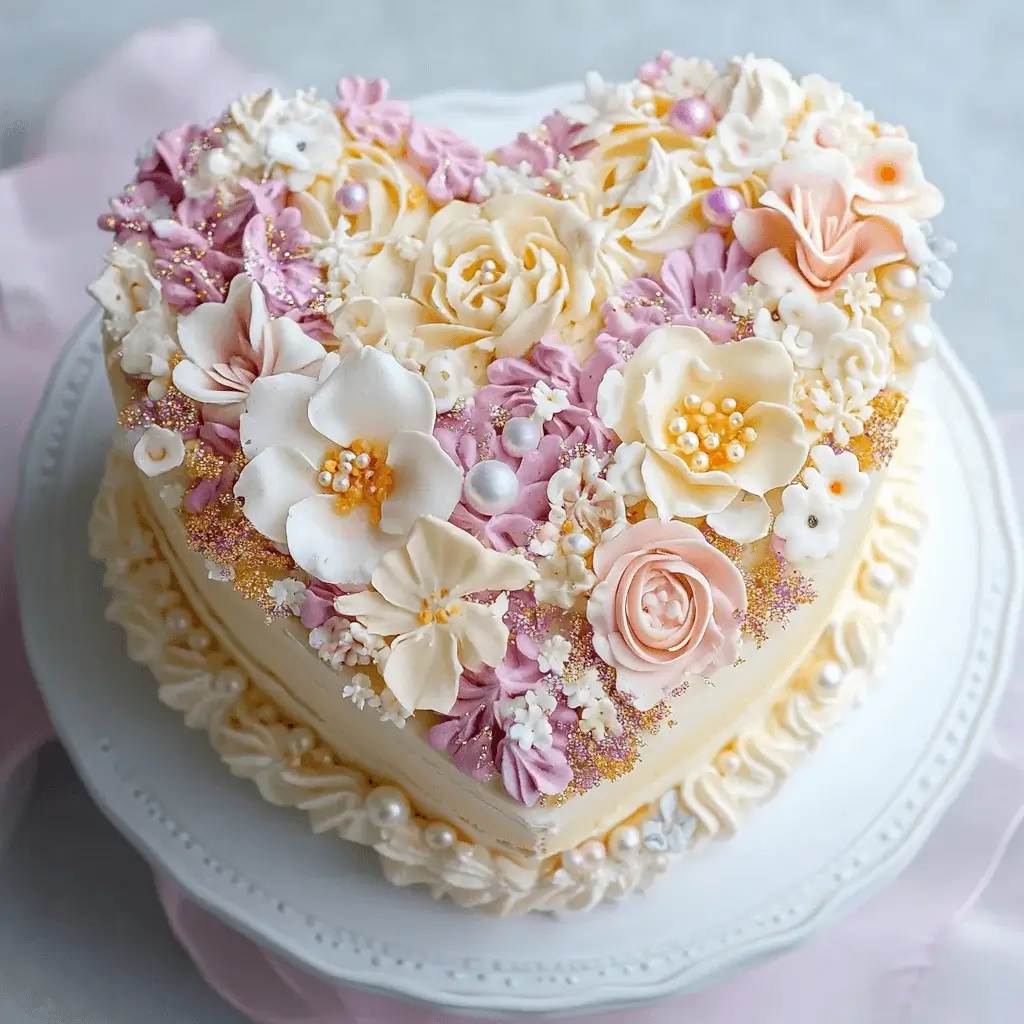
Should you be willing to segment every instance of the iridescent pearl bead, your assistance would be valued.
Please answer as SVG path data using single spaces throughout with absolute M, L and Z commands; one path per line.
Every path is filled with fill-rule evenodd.
M 609 851 L 615 859 L 624 860 L 638 854 L 642 846 L 642 838 L 639 830 L 632 826 L 619 826 L 609 835 L 608 845 Z
M 668 119 L 670 124 L 683 135 L 690 136 L 703 136 L 709 134 L 715 122 L 714 112 L 710 104 L 701 97 L 694 96 L 678 100 L 671 108 Z
M 912 321 L 906 325 L 902 335 L 897 338 L 897 349 L 904 360 L 911 363 L 919 362 L 931 356 L 935 347 L 934 332 L 930 325 L 922 321 Z
M 351 180 L 345 182 L 338 190 L 336 194 L 336 200 L 346 213 L 355 214 L 360 212 L 366 208 L 368 201 L 368 194 L 366 186 L 362 182 Z
M 209 647 L 212 639 L 210 633 L 206 630 L 202 628 L 196 628 L 190 631 L 186 639 L 187 644 L 192 650 L 199 651 L 203 651 Z
M 737 406 L 736 400 L 730 397 L 726 397 L 719 403 L 719 407 L 724 414 L 731 414 L 736 410 Z
M 731 775 L 737 774 L 742 769 L 742 763 L 739 755 L 732 751 L 720 755 L 718 763 L 720 769 L 724 774 Z
M 242 693 L 246 685 L 246 677 L 238 668 L 225 668 L 216 677 L 215 684 L 218 689 L 233 695 L 238 695 Z
M 435 822 L 426 827 L 424 834 L 424 839 L 427 846 L 432 850 L 439 851 L 449 849 L 455 844 L 457 837 L 452 828 L 439 822 Z
M 700 407 L 701 414 L 706 417 L 713 415 L 716 411 L 716 407 L 714 403 L 710 401 L 704 401 Z
M 739 463 L 744 459 L 746 452 L 744 446 L 738 442 L 732 442 L 725 448 L 725 454 L 728 461 L 732 463 Z
M 367 813 L 372 823 L 380 828 L 390 828 L 399 825 L 408 817 L 410 810 L 408 801 L 404 793 L 395 787 L 384 786 L 374 789 L 368 796 L 366 802 Z
M 879 308 L 879 316 L 888 326 L 895 326 L 903 323 L 906 319 L 907 315 L 907 311 L 903 303 L 892 299 L 886 299 Z
M 825 689 L 836 689 L 841 685 L 845 677 L 841 667 L 837 662 L 829 660 L 823 663 L 819 669 L 818 678 L 818 685 Z
M 679 435 L 685 433 L 689 427 L 685 417 L 676 417 L 669 422 L 669 431 L 674 434 Z
M 370 463 L 370 457 L 365 452 L 356 457 L 354 461 L 357 468 L 364 469 L 368 467 Z
M 165 622 L 168 632 L 173 635 L 182 634 L 191 626 L 191 615 L 184 609 L 180 608 L 176 608 L 169 611 L 165 617 Z
M 693 456 L 691 462 L 691 468 L 697 472 L 703 472 L 709 468 L 710 462 L 708 455 L 702 451 L 698 451 Z
M 744 425 L 745 419 L 742 413 L 735 411 L 730 413 L 728 419 L 728 423 L 730 427 L 737 430 Z
M 718 187 L 709 191 L 704 197 L 701 208 L 705 219 L 711 225 L 724 228 L 732 224 L 735 217 L 746 205 L 743 196 L 737 190 L 724 187 Z
M 585 862 L 582 853 L 577 849 L 567 851 L 562 854 L 562 866 L 571 873 L 575 873 L 581 871 L 585 866 Z
M 717 433 L 711 432 L 706 435 L 702 440 L 701 444 L 704 449 L 709 452 L 715 451 L 719 448 L 721 439 Z
M 482 261 L 481 266 L 481 270 L 484 272 L 489 272 L 493 273 L 497 268 L 496 262 L 492 259 L 489 258 Z
M 320 472 L 318 475 L 318 482 L 321 487 L 327 488 L 332 486 L 334 479 L 333 474 L 326 470 Z
M 910 300 L 916 295 L 918 284 L 918 275 L 914 268 L 907 264 L 892 264 L 881 269 L 878 273 L 878 285 L 883 294 L 889 298 L 904 301 Z
M 529 417 L 515 417 L 507 421 L 502 431 L 501 439 L 504 450 L 513 457 L 520 457 L 538 448 L 542 435 L 542 428 L 541 424 Z
M 332 766 L 334 762 L 334 758 L 333 754 L 328 748 L 322 747 L 316 747 L 311 751 L 310 756 L 313 762 L 318 766 L 324 768 L 328 768 Z
M 490 459 L 479 462 L 470 469 L 464 481 L 464 495 L 468 503 L 477 511 L 483 514 L 494 516 L 506 511 L 516 502 L 519 492 L 519 485 L 515 472 L 506 464 L 497 460 Z
M 701 400 L 699 395 L 691 394 L 684 397 L 683 405 L 686 410 L 691 412 L 695 412 L 701 408 Z
M 580 848 L 580 852 L 584 865 L 592 868 L 597 866 L 605 860 L 607 851 L 605 845 L 601 842 L 597 840 L 590 840 Z
M 331 489 L 338 494 L 349 490 L 352 485 L 348 476 L 339 475 L 334 477 L 333 481 L 331 483 Z
M 689 430 L 681 436 L 679 440 L 679 446 L 683 453 L 689 455 L 697 451 L 700 445 L 700 440 L 697 434 Z
M 483 285 L 489 285 L 494 284 L 497 278 L 495 273 L 488 271 L 484 271 L 479 275 L 480 283 Z
M 584 555 L 594 547 L 593 541 L 584 533 L 574 532 L 564 537 L 562 541 L 562 547 L 572 554 Z

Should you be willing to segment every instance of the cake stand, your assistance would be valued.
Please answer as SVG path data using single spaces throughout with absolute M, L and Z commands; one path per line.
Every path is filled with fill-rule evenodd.
M 373 851 L 311 833 L 302 815 L 265 804 L 251 784 L 231 777 L 201 734 L 186 730 L 179 716 L 158 704 L 153 677 L 126 658 L 122 632 L 105 622 L 101 570 L 87 555 L 86 526 L 113 429 L 114 413 L 101 358 L 98 318 L 90 318 L 73 338 L 52 379 L 24 449 L 18 518 L 17 570 L 27 649 L 55 725 L 91 794 L 126 836 L 192 899 L 259 943 L 329 981 L 408 999 L 455 1013 L 551 1015 L 632 1007 L 702 986 L 795 944 L 872 893 L 910 861 L 964 782 L 978 754 L 1005 682 L 1021 603 L 1021 546 L 1000 445 L 975 387 L 944 342 L 927 381 L 931 436 L 924 479 L 932 513 L 915 588 L 883 676 L 860 709 L 829 736 L 768 806 L 754 813 L 733 839 L 701 848 L 654 884 L 649 893 L 578 916 L 492 919 L 433 902 L 422 889 L 395 889 L 381 877 Z M 523 98 L 443 97 L 417 113 L 458 127 L 485 145 L 510 135 L 509 116 L 525 124 L 566 94 Z

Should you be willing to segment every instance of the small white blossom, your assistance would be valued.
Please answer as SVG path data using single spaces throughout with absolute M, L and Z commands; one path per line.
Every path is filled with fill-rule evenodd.
M 209 579 L 220 582 L 232 582 L 235 578 L 235 570 L 233 566 L 227 565 L 222 565 L 206 558 L 206 566 Z
M 871 310 L 879 307 L 882 300 L 875 283 L 866 272 L 859 272 L 848 277 L 840 291 L 840 297 L 844 305 L 856 316 L 865 316 L 870 314 Z
M 583 557 L 573 554 L 568 555 L 554 554 L 539 559 L 536 564 L 540 577 L 535 583 L 534 594 L 538 603 L 554 605 L 566 609 L 571 608 L 576 598 L 589 592 L 597 582 L 596 576 L 589 570 Z
M 429 358 L 422 373 L 434 396 L 436 412 L 440 414 L 451 411 L 458 401 L 473 394 L 476 386 L 467 371 L 464 359 L 459 357 L 458 353 L 449 351 L 439 353 Z
M 418 258 L 424 244 L 422 240 L 409 235 L 398 236 L 394 243 L 395 254 L 402 260 L 406 262 L 415 262 Z
M 612 537 L 625 527 L 625 507 L 623 499 L 610 482 L 600 477 L 601 465 L 593 455 L 573 459 L 569 465 L 555 472 L 548 484 L 547 495 L 550 503 L 549 522 L 558 527 L 562 534 L 561 547 L 565 554 L 582 554 L 604 537 Z M 565 522 L 571 523 L 571 531 L 564 528 Z
M 185 488 L 180 484 L 166 484 L 160 488 L 159 495 L 161 500 L 170 508 L 175 511 L 180 509 L 185 493 Z
M 620 444 L 616 449 L 606 474 L 607 483 L 623 498 L 625 505 L 632 506 L 646 498 L 646 488 L 642 475 L 642 466 L 647 450 L 645 443 L 641 441 Z
M 558 413 L 570 408 L 570 403 L 566 392 L 561 389 L 552 389 L 545 381 L 539 381 L 530 391 L 535 403 L 534 419 L 543 422 L 549 421 Z
M 772 289 L 760 282 L 755 282 L 751 284 L 741 284 L 733 298 L 733 310 L 739 316 L 755 316 L 763 309 L 773 310 L 777 305 L 779 297 Z
M 562 687 L 568 706 L 575 709 L 588 707 L 606 697 L 605 693 L 596 668 L 591 667 L 582 672 L 574 680 L 563 680 Z
M 548 717 L 558 704 L 555 699 L 547 690 L 535 689 L 514 700 L 504 700 L 499 703 L 499 714 L 503 719 L 512 718 L 512 722 L 507 731 L 509 738 L 517 742 L 522 750 L 536 749 L 549 750 L 553 743 L 553 730 Z
M 563 636 L 555 634 L 548 637 L 539 647 L 537 661 L 538 667 L 542 673 L 551 673 L 561 676 L 564 671 L 566 662 L 571 654 L 572 648 L 571 643 Z
M 645 847 L 650 851 L 656 853 L 680 853 L 688 846 L 696 831 L 697 822 L 694 816 L 687 813 L 680 800 L 677 789 L 671 789 L 660 799 L 652 817 L 645 822 L 642 829 L 642 834 Z
M 329 619 L 322 625 L 310 630 L 309 645 L 318 652 L 320 658 L 335 668 L 346 666 L 366 665 L 379 662 L 380 654 L 385 645 L 383 639 L 375 634 L 369 633 L 361 623 L 337 616 Z
M 775 518 L 774 533 L 784 541 L 784 556 L 791 561 L 814 560 L 822 559 L 833 553 L 839 545 L 843 520 L 842 509 L 817 479 L 810 487 L 796 482 L 788 486 L 782 493 L 782 512 Z
M 836 442 L 841 446 L 848 445 L 851 437 L 863 434 L 865 421 L 873 414 L 870 398 L 861 382 L 852 378 L 844 381 L 834 378 L 808 390 L 808 400 L 811 406 L 811 416 L 817 429 L 825 433 L 831 432 Z
M 305 596 L 307 588 L 303 582 L 297 579 L 288 577 L 284 579 L 276 580 L 268 587 L 267 594 L 273 601 L 276 609 L 282 609 L 293 615 L 299 615 Z
M 615 736 L 622 735 L 623 727 L 619 721 L 614 703 L 606 695 L 596 700 L 591 701 L 583 710 L 580 719 L 579 728 L 585 733 L 592 734 L 594 739 L 598 742 L 603 742 L 608 735 Z
M 561 112 L 571 120 L 582 122 L 586 127 L 577 134 L 577 142 L 591 141 L 609 133 L 618 125 L 638 125 L 655 120 L 652 89 L 644 83 L 633 81 L 624 84 L 606 83 L 597 72 L 592 71 L 587 74 L 584 81 L 585 96 L 582 102 L 566 105 Z
M 413 712 L 404 707 L 390 689 L 385 689 L 380 696 L 379 712 L 381 722 L 391 722 L 401 729 L 405 727 L 406 720 L 413 715 Z
M 364 709 L 367 705 L 373 708 L 380 708 L 381 700 L 372 687 L 370 677 L 363 673 L 354 673 L 351 682 L 344 687 L 342 693 L 345 698 L 351 700 L 360 710 Z
M 860 469 L 858 458 L 852 451 L 836 452 L 827 445 L 817 445 L 810 450 L 811 466 L 803 472 L 803 481 L 809 487 L 819 487 L 826 492 L 838 507 L 846 511 L 857 509 L 870 485 L 870 477 Z

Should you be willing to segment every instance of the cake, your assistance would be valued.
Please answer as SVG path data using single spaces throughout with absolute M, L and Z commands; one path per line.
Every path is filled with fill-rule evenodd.
M 311 93 L 243 95 L 216 122 L 168 130 L 138 157 L 136 175 L 98 222 L 114 236 L 107 268 L 90 289 L 103 310 L 103 343 L 119 423 L 89 531 L 130 656 L 153 670 L 161 700 L 207 734 L 229 771 L 254 781 L 268 802 L 307 811 L 312 829 L 375 848 L 387 879 L 496 914 L 587 909 L 644 888 L 700 844 L 729 836 L 864 695 L 898 626 L 925 521 L 918 484 L 927 432 L 918 369 L 936 348 L 930 306 L 948 287 L 947 244 L 930 231 L 943 202 L 904 129 L 881 121 L 835 84 L 751 56 L 716 67 L 665 52 L 624 85 L 588 75 L 583 96 L 489 154 L 448 128 L 423 124 L 378 81 L 344 78 L 331 101 Z

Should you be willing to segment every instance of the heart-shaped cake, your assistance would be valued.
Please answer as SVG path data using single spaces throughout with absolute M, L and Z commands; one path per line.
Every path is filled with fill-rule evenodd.
M 586 908 L 644 886 L 699 841 L 728 835 L 861 696 L 897 621 L 922 529 L 911 381 L 934 346 L 929 307 L 948 285 L 945 248 L 929 231 L 942 203 L 904 129 L 880 121 L 834 83 L 749 56 L 722 69 L 665 53 L 622 86 L 588 75 L 583 98 L 488 155 L 449 129 L 422 124 L 377 81 L 343 78 L 332 102 L 311 93 L 244 95 L 216 122 L 161 134 L 99 224 L 115 236 L 107 270 L 95 284 L 120 429 L 93 516 L 92 544 L 114 596 L 108 615 L 127 629 L 129 654 L 153 668 L 163 700 L 205 730 L 233 772 L 254 779 L 268 801 L 307 809 L 314 828 L 376 847 L 389 878 L 498 913 Z

